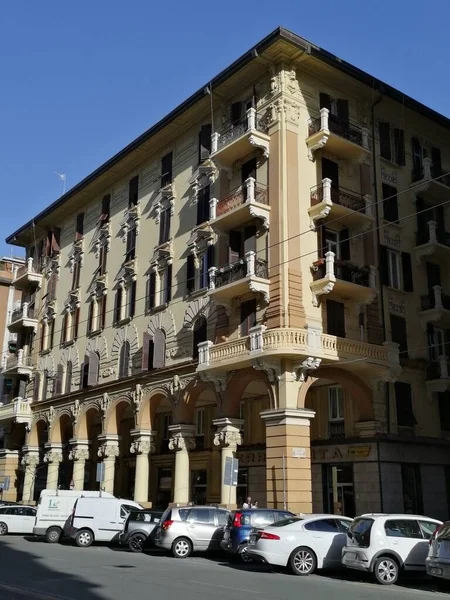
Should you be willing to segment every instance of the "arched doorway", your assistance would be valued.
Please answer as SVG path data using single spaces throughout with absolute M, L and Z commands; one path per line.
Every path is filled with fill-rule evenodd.
M 96 480 L 96 474 L 97 464 L 100 460 L 98 454 L 99 443 L 98 438 L 102 431 L 102 421 L 100 411 L 98 405 L 89 405 L 79 417 L 79 423 L 76 436 L 77 440 L 87 440 L 89 443 L 89 458 L 86 462 L 85 466 L 84 483 L 83 489 L 87 490 L 99 490 L 99 484 Z
M 44 462 L 45 449 L 45 445 L 49 440 L 49 429 L 48 424 L 44 419 L 40 419 L 33 425 L 28 438 L 28 445 L 31 447 L 38 447 L 39 451 L 39 462 L 37 466 L 34 478 L 34 482 L 32 483 L 33 489 L 31 496 L 35 502 L 38 500 L 41 492 L 46 486 L 48 466 L 46 462 Z M 28 469 L 31 467 L 25 466 L 24 469 Z M 24 477 L 26 474 L 24 471 Z
M 133 409 L 128 398 L 124 398 L 117 401 L 109 410 L 105 424 L 104 431 L 104 435 L 118 435 L 119 456 L 116 459 L 115 463 L 114 482 L 114 494 L 119 497 L 132 499 L 134 495 L 135 472 L 136 462 L 135 456 L 131 454 L 130 449 L 132 441 L 131 432 L 134 428 L 135 421 Z
M 58 483 L 58 488 L 68 490 L 70 486 L 72 478 L 73 466 L 73 461 L 69 460 L 69 455 L 70 449 L 69 442 L 74 436 L 72 416 L 68 414 L 62 414 L 57 421 L 52 427 L 50 438 L 51 443 L 62 445 L 62 457 L 63 459 L 59 466 Z

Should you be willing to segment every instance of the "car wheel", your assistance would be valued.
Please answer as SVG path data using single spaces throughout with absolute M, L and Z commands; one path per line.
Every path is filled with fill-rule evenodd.
M 314 553 L 310 548 L 306 547 L 299 547 L 293 551 L 290 557 L 289 561 L 289 565 L 293 574 L 300 576 L 306 576 L 312 574 L 316 570 L 317 562 L 316 557 Z
M 382 556 L 377 559 L 374 565 L 374 571 L 373 569 L 374 576 L 377 582 L 383 585 L 389 585 L 394 584 L 398 580 L 399 574 L 399 566 L 397 562 L 393 558 L 386 556 Z
M 50 527 L 46 532 L 45 537 L 47 542 L 50 543 L 55 543 L 59 542 L 60 536 L 61 538 L 62 530 L 58 527 Z
M 247 564 L 252 562 L 252 558 L 249 555 L 248 550 L 248 546 L 249 545 L 245 544 L 238 549 L 238 554 L 242 562 L 247 563 Z
M 136 533 L 131 536 L 128 542 L 128 546 L 130 551 L 133 552 L 142 552 L 146 539 L 147 539 L 145 535 L 141 533 Z
M 93 533 L 88 530 L 84 529 L 83 529 L 79 531 L 78 531 L 75 538 L 75 541 L 78 547 L 88 547 L 93 543 L 94 539 Z
M 6 535 L 8 532 L 8 528 L 5 522 L 0 522 L 0 536 Z
M 175 558 L 183 559 L 188 557 L 192 552 L 192 543 L 188 538 L 180 537 L 175 540 L 172 545 L 172 553 Z

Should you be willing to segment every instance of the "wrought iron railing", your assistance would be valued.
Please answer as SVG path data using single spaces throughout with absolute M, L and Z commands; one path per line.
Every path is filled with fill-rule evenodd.
M 219 130 L 220 136 L 218 142 L 218 147 L 221 148 L 238 138 L 248 131 L 249 127 L 249 118 L 247 114 L 233 123 L 225 125 L 224 129 Z M 255 119 L 255 129 L 262 132 L 267 132 L 267 127 L 261 115 L 257 113 Z
M 342 421 L 330 421 L 329 424 L 329 437 L 332 438 L 341 438 L 345 437 L 345 423 L 342 419 Z
M 249 274 L 248 272 L 247 263 L 245 258 L 242 258 L 235 262 L 218 269 L 215 275 L 215 289 L 240 280 L 244 278 Z M 267 279 L 268 277 L 268 266 L 266 261 L 256 258 L 255 261 L 255 276 Z
M 347 261 L 337 260 L 334 263 L 334 274 L 337 279 L 348 282 L 368 287 L 370 286 L 369 281 L 369 276 L 370 270 L 366 267 L 359 267 Z M 326 267 L 325 260 L 322 260 L 315 263 L 313 271 L 313 279 L 316 281 L 324 278 L 326 274 Z
M 12 312 L 11 319 L 11 323 L 12 323 L 19 320 L 23 318 L 36 319 L 37 319 L 37 314 L 35 310 L 31 308 L 28 308 L 25 312 L 22 306 L 21 308 L 17 309 Z
M 329 113 L 328 118 L 328 127 L 331 132 L 356 144 L 362 146 L 363 144 L 362 130 L 358 127 L 349 123 L 349 122 Z M 320 116 L 310 120 L 308 126 L 309 132 L 309 136 L 313 135 L 319 131 L 320 131 L 322 118 Z
M 220 199 L 217 204 L 216 215 L 218 217 L 229 212 L 235 208 L 244 204 L 248 199 L 248 191 L 245 183 Z M 254 201 L 263 204 L 268 205 L 268 192 L 267 187 L 259 183 L 255 183 L 254 188 Z
M 436 300 L 434 292 L 421 296 L 421 310 L 424 311 L 432 309 L 436 307 Z M 450 296 L 446 294 L 441 294 L 441 299 L 442 307 L 447 310 L 450 310 Z
M 416 234 L 416 245 L 418 246 L 430 243 L 430 233 L 429 228 L 418 231 Z M 441 231 L 436 228 L 436 239 L 437 243 L 450 247 L 450 233 L 445 231 Z
M 366 205 L 364 197 L 360 194 L 340 187 L 331 186 L 331 200 L 334 204 L 338 204 L 346 208 L 359 212 L 364 211 Z M 321 184 L 312 188 L 310 193 L 311 203 L 312 206 L 318 204 L 324 200 L 324 188 L 323 184 Z

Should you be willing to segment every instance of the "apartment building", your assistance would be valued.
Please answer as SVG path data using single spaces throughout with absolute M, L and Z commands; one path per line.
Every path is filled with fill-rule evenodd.
M 446 519 L 450 497 L 448 489 L 450 409 L 447 337 L 450 285 L 444 269 L 449 252 L 447 199 L 450 195 L 448 134 L 450 121 L 385 84 L 280 27 L 167 116 L 6 240 L 27 250 L 26 269 L 13 282 L 23 293 L 22 313 L 8 327 L 17 332 L 21 366 L 7 367 L 7 375 L 26 387 L 13 406 L 0 407 L 0 419 L 8 431 L 0 473 L 15 464 L 18 476 L 9 496 L 29 501 L 43 488 L 97 489 L 97 463 L 105 462 L 104 489 L 146 503 L 216 502 L 233 507 L 249 494 L 264 506 L 286 506 L 295 511 L 340 511 L 348 515 L 369 511 L 421 512 Z M 229 457 L 239 458 L 238 487 L 225 485 L 224 474 Z

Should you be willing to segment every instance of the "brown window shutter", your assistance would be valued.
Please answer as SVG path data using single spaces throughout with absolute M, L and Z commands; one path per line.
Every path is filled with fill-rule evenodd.
M 88 314 L 88 333 L 92 332 L 93 328 L 93 301 L 90 301 L 89 303 Z
M 122 299 L 123 295 L 123 291 L 121 287 L 119 287 L 116 292 L 115 303 L 115 312 L 114 316 L 116 322 L 120 321 L 121 311 Z
M 65 311 L 63 318 L 61 334 L 61 343 L 64 343 L 68 341 L 67 337 L 67 324 L 68 316 L 66 312 Z
M 211 142 L 212 128 L 211 124 L 206 124 L 201 126 L 201 129 L 199 135 L 199 163 L 203 162 L 204 160 L 208 159 L 211 151 Z
M 136 306 L 136 295 L 137 283 L 138 282 L 134 281 L 131 284 L 130 297 L 129 316 L 134 318 Z
M 40 380 L 40 376 L 39 374 L 35 374 L 34 379 L 33 399 L 34 401 L 38 401 L 39 399 L 39 392 Z
M 70 362 L 69 360 L 67 363 L 66 369 L 65 386 L 65 394 L 70 393 L 71 389 L 72 379 L 72 369 L 73 369 L 71 360 Z
M 62 365 L 58 365 L 57 370 L 57 376 L 56 374 L 54 393 L 56 395 L 58 395 L 62 393 L 63 368 Z
M 136 176 L 132 178 L 129 182 L 129 207 L 136 206 L 138 203 L 139 178 L 138 174 Z
M 88 374 L 87 385 L 92 386 L 97 385 L 98 381 L 99 373 L 99 355 L 95 352 L 90 352 L 88 360 Z
M 19 386 L 18 395 L 20 398 L 25 399 L 26 397 L 26 392 L 27 382 L 24 380 L 20 380 L 19 382 Z
M 101 329 L 105 329 L 106 313 L 107 301 L 107 297 L 105 294 L 103 297 L 102 295 L 101 306 L 101 320 L 100 325 Z
M 52 349 L 53 347 L 54 339 L 55 323 L 55 319 L 52 319 L 51 323 L 50 321 L 50 328 L 49 345 L 49 349 Z
M 151 335 L 147 332 L 143 332 L 143 337 L 142 361 L 141 367 L 143 371 L 144 371 L 148 370 L 149 362 L 149 354 Z
M 150 274 L 149 279 L 149 286 L 148 303 L 149 309 L 151 309 L 155 307 L 155 303 L 156 279 L 156 274 L 153 270 Z
M 387 160 L 391 160 L 392 157 L 391 152 L 390 124 L 389 122 L 379 122 L 379 135 L 380 151 L 380 155 Z
M 74 321 L 74 339 L 75 341 L 78 337 L 79 324 L 80 308 L 76 308 L 74 312 L 74 317 L 73 315 Z
M 153 367 L 156 369 L 165 368 L 165 352 L 166 340 L 164 332 L 160 329 L 156 329 L 154 335 L 154 348 Z
M 411 255 L 406 252 L 402 252 L 401 255 L 402 266 L 403 276 L 403 288 L 405 292 L 413 292 L 413 279 L 411 259 Z
M 165 302 L 168 303 L 171 301 L 172 297 L 172 264 L 171 264 L 167 266 L 166 281 L 166 285 Z

